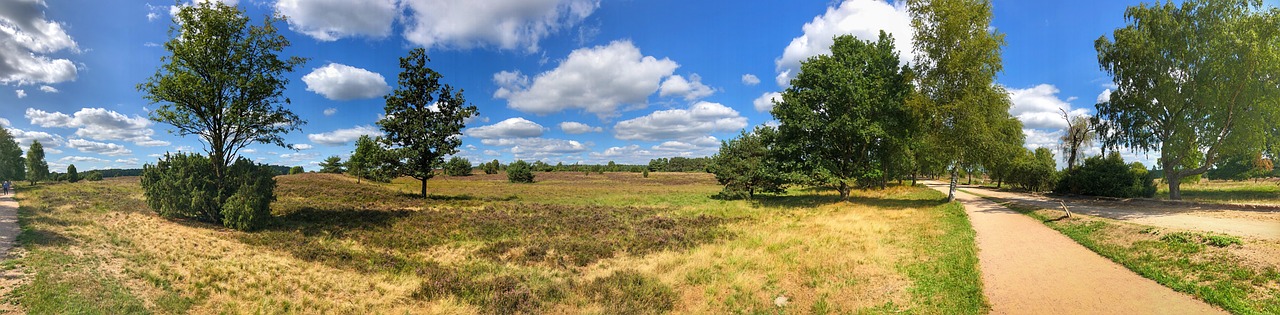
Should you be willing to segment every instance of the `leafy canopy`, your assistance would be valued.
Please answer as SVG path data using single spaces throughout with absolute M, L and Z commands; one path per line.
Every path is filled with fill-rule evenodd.
M 1161 168 L 1170 188 L 1170 199 L 1180 199 L 1180 178 L 1202 174 L 1221 157 L 1261 151 L 1266 143 L 1264 137 L 1280 118 L 1279 90 L 1280 78 L 1280 11 L 1274 9 L 1264 10 L 1260 0 L 1190 0 L 1177 4 L 1170 2 L 1149 6 L 1145 4 L 1129 7 L 1124 14 L 1129 25 L 1115 30 L 1110 40 L 1104 35 L 1095 42 L 1100 68 L 1110 74 L 1117 87 L 1110 95 L 1110 101 L 1096 105 L 1099 116 L 1113 123 L 1118 141 L 1121 145 L 1146 151 L 1159 150 Z
M 137 87 L 148 101 L 161 105 L 149 114 L 151 120 L 172 125 L 179 136 L 196 135 L 205 141 L 218 178 L 222 177 L 220 170 L 228 166 L 242 148 L 253 143 L 271 144 L 289 148 L 281 135 L 300 128 L 302 121 L 282 105 L 290 102 L 281 95 L 289 81 L 284 75 L 307 60 L 300 57 L 283 58 L 278 54 L 291 44 L 284 36 L 278 34 L 275 26 L 283 17 L 265 17 L 261 25 L 249 26 L 249 20 L 239 8 L 216 1 L 196 1 L 194 5 L 182 6 L 175 16 L 169 31 L 171 38 L 163 47 L 171 54 L 162 58 L 162 65 L 152 77 Z
M 858 182 L 881 179 L 886 169 L 894 161 L 889 157 L 904 144 L 913 125 L 904 104 L 912 89 L 906 73 L 909 69 L 902 67 L 891 37 L 882 31 L 877 41 L 862 41 L 848 35 L 835 37 L 830 55 L 819 55 L 802 62 L 800 72 L 771 112 L 779 122 L 777 144 L 788 167 L 803 174 L 809 174 L 815 183 L 837 187 L 842 197 L 847 197 L 851 187 Z
M 395 173 L 421 180 L 422 197 L 426 197 L 426 181 L 434 176 L 434 170 L 443 164 L 443 157 L 457 152 L 457 148 L 461 143 L 459 136 L 465 125 L 464 120 L 476 114 L 476 107 L 467 105 L 461 89 L 455 93 L 450 85 L 440 83 L 442 75 L 426 66 L 430 60 L 423 48 L 417 48 L 410 51 L 408 56 L 400 58 L 401 72 L 398 77 L 398 88 L 385 97 L 385 117 L 376 122 L 385 133 L 383 143 L 393 148 L 392 162 L 395 166 Z

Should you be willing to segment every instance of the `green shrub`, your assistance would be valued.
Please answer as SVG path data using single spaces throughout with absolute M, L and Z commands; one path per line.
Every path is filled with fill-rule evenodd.
M 465 158 L 455 156 L 445 163 L 444 169 L 447 175 L 452 176 L 468 176 L 472 175 L 472 164 Z
M 480 164 L 481 170 L 486 174 L 497 174 L 500 168 L 500 162 L 496 159 L 490 162 Z
M 305 172 L 303 167 L 299 166 L 294 166 L 289 169 L 289 173 L 287 174 L 292 175 L 301 174 Z
M 1124 198 L 1141 197 L 1153 197 L 1156 191 L 1153 179 L 1149 175 L 1146 169 L 1141 163 L 1125 164 L 1123 159 L 1117 151 L 1112 153 L 1105 157 L 1096 156 L 1087 158 L 1081 166 L 1067 172 L 1058 185 L 1055 192 L 1097 196 L 1104 196 Z
M 103 177 L 101 172 L 95 171 L 90 171 L 92 172 L 87 172 L 85 176 L 84 175 L 84 180 L 91 181 L 99 181 L 103 180 Z
M 77 182 L 81 179 L 74 164 L 72 164 L 68 166 L 66 176 L 66 180 L 69 182 L 73 183 Z
M 1052 151 L 1046 148 L 1039 148 L 1034 151 L 1024 149 L 1022 153 L 1014 159 L 1010 168 L 1007 181 L 1013 185 L 1025 190 L 1034 191 L 1042 191 L 1051 188 L 1055 182 L 1058 175 L 1056 168 L 1056 164 Z
M 648 169 L 644 169 L 642 172 L 643 179 L 644 178 L 648 178 L 649 176 L 649 171 Z
M 508 165 L 506 170 L 509 181 L 515 183 L 532 183 L 534 180 L 534 176 L 532 166 L 528 163 L 522 160 L 518 160 Z
M 274 199 L 274 171 L 268 166 L 256 164 L 245 158 L 240 158 L 227 169 L 225 179 L 220 190 L 210 159 L 202 155 L 180 153 L 176 155 L 168 154 L 155 165 L 144 165 L 141 182 L 148 205 L 161 216 L 169 218 L 183 218 L 219 224 L 241 230 L 251 230 L 262 226 L 270 217 L 269 205 Z

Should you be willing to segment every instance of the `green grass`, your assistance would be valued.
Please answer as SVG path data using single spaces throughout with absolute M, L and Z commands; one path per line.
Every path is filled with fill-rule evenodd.
M 612 314 L 689 313 L 885 313 L 974 314 L 986 311 L 978 276 L 972 229 L 959 204 L 941 202 L 942 194 L 919 186 L 857 191 L 845 202 L 826 189 L 796 189 L 790 196 L 770 196 L 751 201 L 711 199 L 720 189 L 709 174 L 627 174 L 538 173 L 538 183 L 513 185 L 500 176 L 440 177 L 428 182 L 429 198 L 415 197 L 416 183 L 402 179 L 388 184 L 360 183 L 342 175 L 308 174 L 278 177 L 273 223 L 257 232 L 240 232 L 198 222 L 162 219 L 147 209 L 136 178 L 38 186 L 23 192 L 20 218 L 24 231 L 19 241 L 29 254 L 2 266 L 24 269 L 33 278 L 8 297 L 32 314 L 67 313 L 602 313 Z M 784 307 L 773 303 L 779 296 L 789 299 Z
M 1179 185 L 1183 200 L 1213 203 L 1229 203 L 1275 205 L 1280 205 L 1280 186 L 1274 181 L 1254 181 L 1250 180 L 1240 181 L 1211 180 L 1198 183 L 1191 183 Z M 1160 184 L 1155 198 L 1168 199 L 1168 185 Z
M 1177 291 L 1189 294 L 1235 314 L 1280 314 L 1280 272 L 1264 263 L 1255 265 L 1248 264 L 1249 258 L 1235 254 L 1232 250 L 1246 244 L 1239 238 L 1220 234 L 1185 232 L 1164 232 L 1161 228 L 1148 227 L 1111 220 L 1078 215 L 1073 219 L 1062 218 L 1062 211 L 1026 206 L 995 198 L 987 198 L 1037 219 L 1097 253 L 1112 260 L 1141 275 Z

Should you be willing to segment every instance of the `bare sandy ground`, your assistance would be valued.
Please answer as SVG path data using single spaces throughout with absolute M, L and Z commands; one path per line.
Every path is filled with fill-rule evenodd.
M 1227 314 L 1221 310 L 1144 278 L 1093 252 L 1033 219 L 971 194 L 960 192 L 956 196 L 964 205 L 976 232 L 978 255 L 984 294 L 992 305 L 991 314 Z M 931 187 L 945 193 L 947 186 L 940 182 L 925 182 Z
M 1059 209 L 1058 201 L 1062 200 L 1073 212 L 1153 226 L 1211 232 L 1273 240 L 1280 240 L 1280 211 L 1268 210 L 1245 210 L 1230 206 L 1192 203 L 1176 204 L 1148 201 L 1115 201 L 1072 198 L 1054 199 L 1032 194 L 1009 192 L 971 186 L 963 186 L 964 190 L 987 196 L 999 198 L 1039 207 Z

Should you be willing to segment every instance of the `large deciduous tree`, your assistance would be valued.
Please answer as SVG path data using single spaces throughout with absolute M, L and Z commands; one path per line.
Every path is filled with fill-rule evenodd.
M 33 140 L 26 154 L 26 179 L 33 185 L 46 179 L 49 173 L 48 165 L 46 161 L 43 146 L 38 140 Z
M 1280 118 L 1280 87 L 1280 15 L 1276 9 L 1264 9 L 1259 0 L 1189 0 L 1179 4 L 1171 3 L 1129 7 L 1124 14 L 1129 25 L 1115 30 L 1110 39 L 1103 35 L 1095 43 L 1101 68 L 1112 76 L 1117 87 L 1110 95 L 1110 101 L 1097 104 L 1098 115 L 1113 123 L 1120 144 L 1135 149 L 1160 151 L 1159 163 L 1169 188 L 1169 199 L 1181 199 L 1180 184 L 1183 178 L 1201 175 L 1222 157 L 1257 151 L 1263 149 L 1267 127 L 1272 129 Z
M 1009 153 L 998 148 L 1010 148 L 1011 143 L 1021 147 L 1020 137 L 1010 137 L 999 131 L 1017 121 L 1008 112 L 1011 103 L 1006 92 L 994 83 L 995 75 L 1002 70 L 1001 47 L 1005 44 L 1003 35 L 991 29 L 992 12 L 990 0 L 909 0 L 908 5 L 912 19 L 916 52 L 915 69 L 918 97 L 911 102 L 913 110 L 922 120 L 920 128 L 929 134 L 931 153 L 946 157 L 951 176 L 948 200 L 954 200 L 958 170 L 962 165 L 985 164 L 992 158 Z
M 810 175 L 815 184 L 832 186 L 838 190 L 842 199 L 848 198 L 852 186 L 881 181 L 888 165 L 893 161 L 889 155 L 905 144 L 906 133 L 911 127 L 910 118 L 903 105 L 911 91 L 910 83 L 895 51 L 892 38 L 882 31 L 877 41 L 862 41 L 848 35 L 835 37 L 830 55 L 818 55 L 802 62 L 800 71 L 771 112 L 779 122 L 777 143 L 787 166 L 793 170 Z
M 731 140 L 723 141 L 717 154 L 712 157 L 712 161 L 709 167 L 710 172 L 715 174 L 717 181 L 725 186 L 720 196 L 731 198 L 745 197 L 749 199 L 754 198 L 756 192 L 779 193 L 785 191 L 784 186 L 785 182 L 783 174 L 778 168 L 770 147 L 776 143 L 776 130 L 770 127 L 762 126 L 749 133 L 743 131 L 739 137 Z
M 21 180 L 25 178 L 25 161 L 20 147 L 10 132 L 4 128 L 0 128 L 0 181 L 11 180 Z
M 161 105 L 149 114 L 151 120 L 172 125 L 178 135 L 196 135 L 205 141 L 216 179 L 220 182 L 226 174 L 225 170 L 238 155 L 239 150 L 252 143 L 272 144 L 289 148 L 281 135 L 300 128 L 302 123 L 295 114 L 281 105 L 290 103 L 282 94 L 289 81 L 284 75 L 307 60 L 300 57 L 283 58 L 278 54 L 291 43 L 283 36 L 278 34 L 275 24 L 284 18 L 267 16 L 261 25 L 251 26 L 248 17 L 236 7 L 217 1 L 196 1 L 193 5 L 180 7 L 168 32 L 171 38 L 163 47 L 171 54 L 162 58 L 162 65 L 152 77 L 137 87 L 149 101 Z
M 423 48 L 415 48 L 405 57 L 400 58 L 401 72 L 398 77 L 398 87 L 391 94 L 386 96 L 385 117 L 376 122 L 385 133 L 383 143 L 390 147 L 395 173 L 417 179 L 421 182 L 421 195 L 426 198 L 426 181 L 434 176 L 434 169 L 444 164 L 443 156 L 455 154 L 461 142 L 459 136 L 465 125 L 465 119 L 475 115 L 476 107 L 466 104 L 462 90 L 455 92 L 451 86 L 440 82 L 442 75 L 426 66 L 430 60 Z

